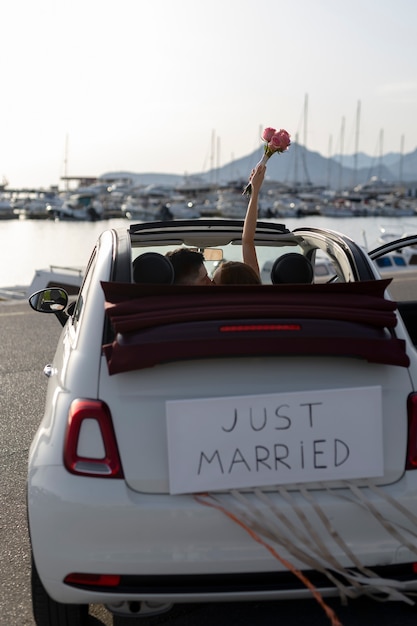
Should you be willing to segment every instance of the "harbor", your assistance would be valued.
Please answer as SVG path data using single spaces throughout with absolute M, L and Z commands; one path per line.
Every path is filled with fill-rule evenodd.
M 78 284 L 97 238 L 102 231 L 114 225 L 159 221 L 193 219 L 244 219 L 249 199 L 242 192 L 247 182 L 247 174 L 260 157 L 257 149 L 252 154 L 201 174 L 180 175 L 162 174 L 137 174 L 130 172 L 113 172 L 94 177 L 64 175 L 57 184 L 47 189 L 13 189 L 5 178 L 0 186 L 0 230 L 2 234 L 4 263 L 0 268 L 0 298 L 23 298 L 38 288 L 45 276 L 49 274 L 53 282 Z M 388 168 L 382 155 L 376 164 L 362 154 L 360 160 L 345 159 L 345 166 L 332 158 L 327 159 L 294 142 L 286 155 L 269 160 L 267 174 L 259 196 L 258 220 L 282 223 L 291 230 L 306 226 L 315 226 L 341 232 L 369 251 L 391 240 L 417 232 L 417 185 L 414 180 L 414 153 L 405 156 L 399 155 L 401 176 L 395 178 L 396 166 Z
M 113 178 L 104 176 L 96 179 L 73 179 L 79 184 L 71 189 L 59 190 L 57 186 L 49 189 L 9 189 L 4 185 L 0 190 L 0 220 L 26 220 L 83 221 L 91 222 L 116 218 L 143 221 L 171 219 L 193 219 L 203 217 L 244 218 L 248 199 L 242 195 L 245 180 L 233 180 L 219 184 L 212 184 L 199 179 L 180 183 L 139 183 L 132 177 Z M 341 190 L 311 184 L 285 184 L 275 180 L 266 180 L 259 201 L 259 218 L 294 218 L 314 215 L 343 218 L 350 217 L 409 217 L 417 214 L 417 200 L 415 186 L 397 183 L 385 183 L 377 177 L 373 177 L 365 184 Z

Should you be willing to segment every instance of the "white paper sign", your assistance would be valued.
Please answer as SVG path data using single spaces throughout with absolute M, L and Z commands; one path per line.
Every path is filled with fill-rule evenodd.
M 381 386 L 332 390 L 317 390 L 301 392 L 171 401 L 166 403 L 170 489 L 171 494 L 201 492 L 237 488 L 383 476 L 382 397 Z

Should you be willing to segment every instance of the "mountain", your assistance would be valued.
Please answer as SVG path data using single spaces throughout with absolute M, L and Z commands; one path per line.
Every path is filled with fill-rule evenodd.
M 269 160 L 267 174 L 269 179 L 291 186 L 320 186 L 335 189 L 353 188 L 357 185 L 366 183 L 373 177 L 391 183 L 409 183 L 415 188 L 417 184 L 417 149 L 411 153 L 402 156 L 398 153 L 389 153 L 377 159 L 364 154 L 342 156 L 338 155 L 328 158 L 324 157 L 317 152 L 310 151 L 294 141 L 289 150 L 283 154 L 275 155 Z M 263 156 L 263 148 L 211 171 L 196 173 L 185 178 L 177 174 L 117 172 L 105 174 L 99 177 L 107 181 L 129 178 L 137 185 L 159 184 L 177 186 L 185 184 L 204 185 L 210 184 L 215 185 L 226 184 L 232 181 L 244 185 L 252 169 Z
M 400 159 L 400 155 L 397 153 L 388 153 L 379 157 L 372 157 L 360 151 L 359 153 L 350 155 L 342 155 L 338 154 L 333 156 L 332 159 L 341 164 L 348 167 L 353 168 L 355 167 L 355 161 L 358 168 L 374 168 L 380 163 L 389 168 L 398 166 Z

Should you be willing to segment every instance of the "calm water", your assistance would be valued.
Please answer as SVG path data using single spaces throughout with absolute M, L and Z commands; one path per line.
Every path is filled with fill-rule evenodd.
M 109 227 L 128 226 L 128 220 L 115 219 L 91 223 L 26 220 L 0 220 L 1 261 L 0 268 L 0 287 L 7 287 L 17 285 L 30 285 L 36 269 L 47 268 L 51 265 L 77 267 L 85 267 L 93 247 L 100 233 Z M 349 236 L 358 243 L 372 249 L 380 233 L 380 227 L 392 227 L 398 232 L 402 229 L 408 233 L 417 231 L 417 216 L 400 218 L 367 217 L 347 218 L 329 218 L 318 216 L 311 216 L 298 219 L 279 220 L 285 223 L 289 229 L 305 226 L 323 227 L 338 231 Z

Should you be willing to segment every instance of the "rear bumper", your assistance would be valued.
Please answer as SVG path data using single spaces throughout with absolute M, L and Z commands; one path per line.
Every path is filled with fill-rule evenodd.
M 208 597 L 222 599 L 240 594 L 249 595 L 257 597 L 301 597 L 309 594 L 304 583 L 287 570 L 286 572 L 260 572 L 249 574 L 210 574 L 186 575 L 122 576 L 119 585 L 112 589 L 112 593 L 124 597 L 133 596 L 138 597 L 170 599 L 175 602 L 189 600 L 193 598 Z M 371 568 L 375 575 L 380 578 L 398 581 L 403 588 L 417 588 L 417 575 L 414 571 L 413 562 L 398 565 L 378 566 Z M 325 575 L 313 570 L 307 570 L 302 573 L 317 589 L 325 590 L 327 595 L 337 594 L 336 586 L 329 583 L 329 579 Z M 103 588 L 79 584 L 71 586 L 78 590 L 102 592 Z M 351 569 L 357 573 L 359 570 Z
M 28 486 L 29 526 L 34 557 L 40 577 L 49 595 L 58 601 L 68 603 L 108 603 L 114 600 L 159 600 L 169 602 L 192 602 L 309 597 L 310 593 L 266 548 L 252 539 L 246 530 L 217 510 L 200 504 L 191 496 L 145 495 L 130 491 L 123 480 L 76 477 L 57 467 L 43 467 L 30 474 Z M 417 553 L 410 549 L 413 539 L 409 531 L 401 530 L 409 543 L 407 548 L 362 505 L 354 501 L 350 490 L 312 491 L 315 508 L 299 493 L 290 493 L 291 501 L 275 493 L 268 493 L 268 500 L 281 514 L 272 525 L 279 529 L 280 536 L 300 546 L 297 535 L 309 536 L 312 545 L 318 541 L 342 567 L 355 568 L 354 564 L 324 526 L 317 513 L 319 507 L 333 528 L 362 565 L 373 568 L 375 574 L 402 581 L 402 589 L 417 589 L 417 580 L 411 566 L 395 567 L 417 561 Z M 383 490 L 417 516 L 417 472 L 407 472 L 401 481 Z M 121 576 L 119 586 L 112 588 L 64 584 L 64 578 L 70 573 L 116 574 Z M 365 489 L 366 497 L 385 519 L 414 531 L 414 525 L 378 493 Z M 337 590 L 324 576 L 312 571 L 307 575 L 325 595 L 337 595 Z M 302 570 L 313 570 L 278 543 L 271 544 L 281 556 Z M 250 494 L 249 499 L 258 509 L 259 515 L 268 517 L 268 506 Z M 292 531 L 282 525 L 283 514 L 292 527 Z M 307 527 L 302 520 L 303 515 L 308 521 Z

